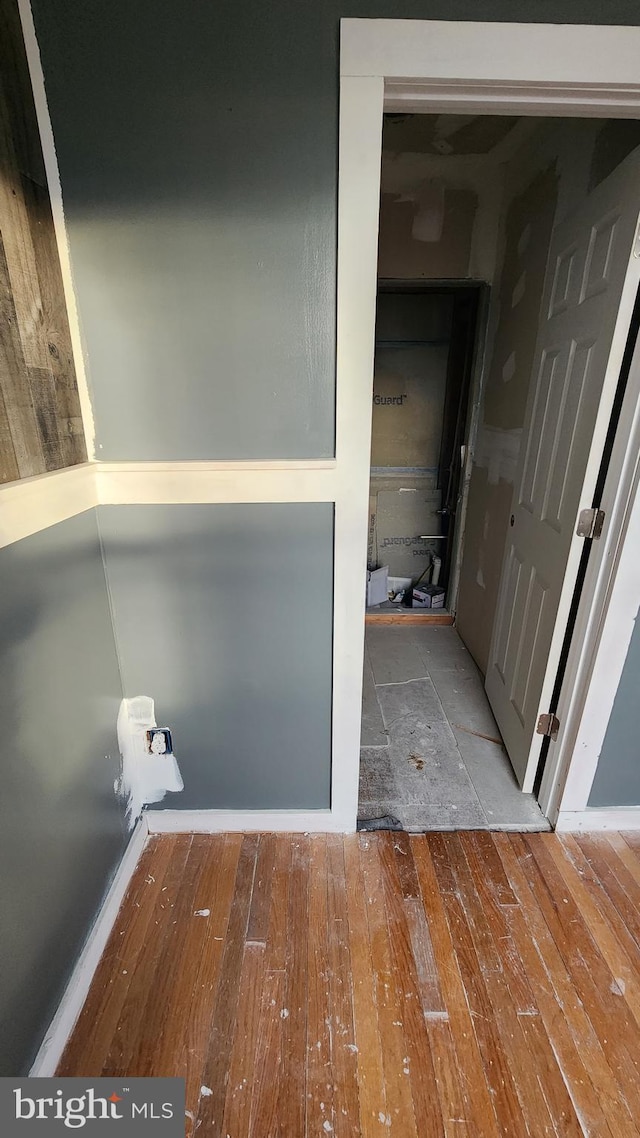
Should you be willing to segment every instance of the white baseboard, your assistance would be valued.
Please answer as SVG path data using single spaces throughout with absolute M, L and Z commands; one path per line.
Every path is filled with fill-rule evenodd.
M 349 832 L 356 828 L 344 823 L 343 819 L 330 810 L 309 811 L 305 812 L 282 810 L 261 810 L 249 811 L 212 809 L 208 810 L 151 810 L 144 813 L 150 833 L 169 833 L 192 832 L 210 833 L 231 832 L 300 832 L 306 833 Z
M 625 831 L 640 830 L 640 806 L 636 807 L 606 807 L 600 808 L 594 807 L 579 811 L 561 811 L 556 822 L 556 832 L 599 831 Z
M 54 1075 L 65 1047 L 84 1004 L 97 967 L 107 942 L 134 871 L 148 837 L 146 821 L 144 815 L 136 825 L 105 899 L 82 949 L 58 1008 L 49 1027 L 30 1071 L 30 1077 L 50 1077 Z

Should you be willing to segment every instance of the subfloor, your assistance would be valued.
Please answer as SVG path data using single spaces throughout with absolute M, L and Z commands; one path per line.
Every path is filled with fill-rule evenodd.
M 517 1138 L 531 1136 L 638 1138 L 640 1120 L 640 835 L 568 836 L 474 833 L 429 834 L 154 836 L 145 850 L 58 1073 L 69 1076 L 183 1076 L 186 1080 L 186 1133 L 229 1138 L 387 1138 Z
M 537 830 L 550 828 L 533 795 L 521 794 L 485 694 L 482 676 L 454 628 L 426 626 L 366 627 L 360 774 L 359 819 L 373 819 L 391 815 L 409 832 L 456 829 L 492 829 Z

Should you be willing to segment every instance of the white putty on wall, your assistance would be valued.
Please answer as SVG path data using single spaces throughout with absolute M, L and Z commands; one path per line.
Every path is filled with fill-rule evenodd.
M 117 721 L 117 732 L 122 765 L 121 774 L 114 787 L 117 794 L 126 800 L 126 817 L 129 830 L 133 828 L 145 805 L 162 801 L 167 792 L 180 792 L 185 788 L 174 753 L 150 753 L 148 747 L 147 732 L 158 726 L 155 717 L 154 700 L 146 695 L 122 700 Z
M 484 424 L 479 428 L 474 455 L 474 462 L 476 466 L 487 470 L 487 477 L 490 484 L 495 485 L 502 479 L 510 484 L 514 482 L 520 446 L 522 432 L 520 428 L 508 430 L 491 427 Z

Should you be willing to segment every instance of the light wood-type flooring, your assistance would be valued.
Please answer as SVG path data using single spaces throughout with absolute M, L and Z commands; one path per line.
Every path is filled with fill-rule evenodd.
M 59 1067 L 59 1075 L 180 1075 L 186 1077 L 186 1134 L 227 1138 L 323 1138 L 327 1135 L 417 1138 L 542 1135 L 632 1138 L 640 1133 L 640 835 L 569 836 L 470 832 L 431 834 L 153 836 L 142 856 L 85 1006 Z

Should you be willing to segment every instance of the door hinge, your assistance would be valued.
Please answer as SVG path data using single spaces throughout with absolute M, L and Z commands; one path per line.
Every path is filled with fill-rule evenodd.
M 555 740 L 557 737 L 560 726 L 558 718 L 552 713 L 549 713 L 540 715 L 536 729 L 536 733 Z
M 596 508 L 589 508 L 581 511 L 579 515 L 578 523 L 576 532 L 578 536 L 590 539 L 599 539 L 602 533 L 605 519 L 605 512 Z

